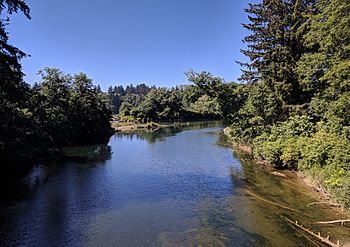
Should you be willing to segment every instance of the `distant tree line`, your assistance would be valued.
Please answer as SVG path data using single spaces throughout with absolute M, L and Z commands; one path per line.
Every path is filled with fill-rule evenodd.
M 189 120 L 212 119 L 220 119 L 222 115 L 217 100 L 209 96 L 197 87 L 194 85 L 188 85 L 178 86 L 171 88 L 158 88 L 154 86 L 149 87 L 144 84 L 141 84 L 134 86 L 132 84 L 125 87 L 119 86 L 109 87 L 107 93 L 110 100 L 111 106 L 113 113 L 132 117 L 136 120 L 143 122 L 156 121 L 180 121 Z
M 107 89 L 108 98 L 110 99 L 111 109 L 114 114 L 119 114 L 122 103 L 124 103 L 123 110 L 128 105 L 133 106 L 140 102 L 144 97 L 150 90 L 155 88 L 155 86 L 150 87 L 143 83 L 142 84 L 138 84 L 135 86 L 132 84 L 128 85 L 124 88 L 122 85 L 116 86 L 109 86 L 108 91 Z

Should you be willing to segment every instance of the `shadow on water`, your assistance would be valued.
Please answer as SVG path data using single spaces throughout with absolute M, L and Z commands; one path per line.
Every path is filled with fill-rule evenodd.
M 206 122 L 194 123 L 182 128 L 167 128 L 152 132 L 140 130 L 134 133 L 124 134 L 117 134 L 111 138 L 108 146 L 75 147 L 64 150 L 65 159 L 47 166 L 36 166 L 26 180 L 27 193 L 21 194 L 19 200 L 8 202 L 0 210 L 0 241 L 8 246 L 165 246 L 323 246 L 314 240 L 310 240 L 287 223 L 281 216 L 297 220 L 316 231 L 335 236 L 342 241 L 349 238 L 349 229 L 345 228 L 311 225 L 312 222 L 340 217 L 331 210 L 305 206 L 318 198 L 305 187 L 301 186 L 297 178 L 284 179 L 270 175 L 271 171 L 261 166 L 254 165 L 250 158 L 238 152 L 233 153 L 224 137 L 217 134 L 222 128 L 221 122 Z M 277 206 L 278 203 L 297 210 L 293 212 Z
M 66 160 L 75 161 L 84 164 L 84 163 L 89 164 L 89 163 L 94 164 L 104 164 L 107 160 L 111 159 L 111 155 L 112 155 L 110 146 L 106 145 L 99 144 L 99 145 L 84 146 L 72 147 L 63 148 L 62 151 L 62 155 Z
M 111 148 L 109 145 L 100 144 L 98 145 L 94 145 L 62 148 L 62 155 L 60 161 L 53 161 L 37 165 L 20 173 L 7 174 L 6 176 L 1 176 L 0 187 L 0 192 L 1 196 L 0 201 L 0 206 L 7 205 L 12 202 L 21 198 L 22 196 L 31 192 L 44 183 L 52 176 L 56 175 L 66 163 L 70 162 L 82 168 L 91 168 L 100 165 L 104 165 L 106 161 L 110 160 L 112 155 Z M 175 128 L 163 128 L 156 131 L 138 130 L 137 131 L 123 134 L 116 134 L 117 137 L 122 138 L 127 138 L 131 140 L 135 138 L 139 140 L 145 140 L 150 144 L 165 140 L 167 137 L 174 136 L 178 133 L 184 131 L 204 128 L 217 127 L 222 126 L 221 121 L 209 121 L 207 122 L 189 122 L 187 126 Z
M 320 221 L 347 218 L 344 214 L 329 207 L 323 208 L 307 207 L 310 202 L 322 200 L 318 195 L 311 190 L 294 174 L 289 172 L 290 179 L 286 179 L 272 175 L 273 169 L 269 167 L 254 164 L 249 155 L 237 151 L 232 154 L 240 161 L 241 167 L 233 166 L 229 167 L 232 185 L 232 194 L 226 197 L 206 199 L 201 201 L 197 208 L 199 224 L 195 227 L 183 232 L 163 232 L 159 239 L 161 246 L 325 246 L 306 233 L 295 228 L 286 221 L 285 217 L 302 223 L 306 227 L 316 233 L 320 232 L 325 237 L 329 235 L 335 244 L 339 239 L 342 244 L 350 243 L 350 233 L 349 228 L 332 225 L 318 225 L 313 223 Z M 218 135 L 217 145 L 224 147 L 232 147 L 224 135 Z
M 304 232 L 297 229 L 286 221 L 286 218 L 299 222 L 305 227 L 316 233 L 320 232 L 324 237 L 331 236 L 331 240 L 336 243 L 338 239 L 343 243 L 350 243 L 350 233 L 349 228 L 330 225 L 317 225 L 315 222 L 347 217 L 344 213 L 331 207 L 308 207 L 308 203 L 325 200 L 320 195 L 306 186 L 302 179 L 292 172 L 286 172 L 289 178 L 287 179 L 272 175 L 274 169 L 268 166 L 257 165 L 252 161 L 250 156 L 239 151 L 235 151 L 234 156 L 240 160 L 242 169 L 238 170 L 231 168 L 230 170 L 235 196 L 229 199 L 229 209 L 236 217 L 236 223 L 250 232 L 253 232 L 265 238 L 265 244 L 259 244 L 256 246 L 280 246 L 281 242 L 285 246 L 324 246 L 320 242 Z
M 56 175 L 65 165 L 68 162 L 74 163 L 75 166 L 87 169 L 98 165 L 102 165 L 111 158 L 111 147 L 103 144 L 95 145 L 77 147 L 71 147 L 63 148 L 61 159 L 49 162 L 44 164 L 40 164 L 35 166 L 25 174 L 19 176 L 15 173 L 12 177 L 9 173 L 6 178 L 2 179 L 1 184 L 2 189 L 0 191 L 1 195 L 0 206 L 8 205 L 17 200 L 19 200 L 30 193 L 33 193 L 39 187 L 47 182 L 49 178 Z

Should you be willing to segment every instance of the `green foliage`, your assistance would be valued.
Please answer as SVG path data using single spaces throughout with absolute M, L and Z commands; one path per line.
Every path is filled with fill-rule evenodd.
M 304 116 L 294 116 L 289 118 L 288 120 L 281 123 L 275 128 L 273 132 L 275 136 L 298 137 L 311 136 L 314 132 L 315 134 L 315 127 L 312 121 L 312 118 L 308 116 L 302 115 Z
M 43 131 L 33 118 L 32 113 L 27 109 L 19 109 L 10 104 L 2 104 L 0 108 L 1 123 L 0 134 L 0 160 L 2 165 L 0 169 L 5 169 L 5 165 L 15 162 L 19 162 L 25 160 L 28 162 L 44 154 L 48 147 L 44 144 L 52 145 L 51 140 L 45 131 Z
M 248 144 L 256 137 L 267 131 L 272 123 L 274 123 L 283 117 L 282 112 L 282 104 L 275 93 L 265 84 L 261 83 L 262 84 L 254 84 L 246 86 L 246 88 L 249 88 L 249 93 L 247 98 L 243 105 L 234 113 L 232 118 L 233 122 L 231 129 L 232 129 L 232 135 L 238 142 L 242 142 Z
M 40 155 L 44 152 L 44 144 L 47 140 L 47 138 L 37 125 L 33 115 L 33 110 L 31 106 L 30 98 L 32 93 L 28 84 L 23 81 L 23 75 L 20 60 L 27 55 L 17 48 L 9 44 L 8 33 L 5 28 L 10 23 L 10 16 L 14 13 L 20 12 L 30 19 L 29 9 L 24 1 L 6 0 L 0 0 L 0 92 L 0 154 L 1 174 L 5 165 L 12 161 L 17 161 L 25 159 L 29 160 Z
M 329 107 L 329 102 L 326 98 L 318 96 L 313 97 L 308 107 L 308 111 L 307 114 L 317 121 L 323 120 L 325 117 L 325 113 Z
M 191 71 L 185 73 L 189 81 L 196 85 L 168 88 L 149 87 L 144 84 L 110 87 L 106 93 L 101 92 L 85 74 L 67 75 L 57 69 L 47 68 L 40 72 L 42 78 L 41 82 L 31 87 L 24 82 L 20 61 L 26 54 L 8 43 L 8 34 L 5 29 L 10 19 L 0 18 L 0 163 L 7 163 L 40 157 L 46 152 L 67 145 L 76 145 L 106 141 L 111 133 L 109 119 L 112 112 L 129 121 L 144 122 L 150 129 L 157 124 L 151 122 L 222 118 L 231 121 L 231 135 L 236 142 L 252 145 L 254 156 L 267 160 L 278 168 L 299 169 L 310 173 L 321 179 L 326 187 L 336 193 L 340 201 L 350 209 L 350 22 L 350 2 L 342 0 L 276 0 L 250 4 L 247 11 L 249 23 L 243 25 L 250 33 L 243 40 L 247 45 L 247 49 L 241 52 L 249 58 L 249 62 L 239 63 L 243 67 L 241 79 L 248 84 L 227 83 L 222 79 L 207 72 L 198 73 Z M 30 19 L 29 9 L 24 1 L 0 0 L 0 12 L 2 16 L 10 16 L 14 13 L 21 12 Z
M 248 82 L 257 82 L 264 81 L 278 96 L 285 104 L 289 104 L 302 103 L 307 101 L 307 96 L 301 89 L 299 79 L 296 73 L 296 65 L 306 48 L 303 43 L 302 35 L 308 30 L 304 24 L 311 18 L 308 14 L 312 9 L 314 1 L 310 0 L 287 0 L 283 1 L 263 1 L 260 3 L 250 4 L 248 9 L 244 10 L 248 13 L 249 23 L 242 25 L 251 33 L 242 40 L 247 44 L 247 49 L 241 52 L 250 59 L 250 62 L 238 62 L 244 67 L 241 80 Z
M 0 110 L 2 118 L 2 125 L 0 131 L 1 136 L 0 147 L 1 160 L 5 165 L 18 162 L 25 160 L 30 161 L 50 155 L 52 151 L 65 146 L 80 145 L 106 142 L 112 133 L 112 130 L 109 122 L 111 113 L 108 107 L 108 101 L 97 89 L 86 75 L 81 73 L 73 76 L 67 75 L 57 69 L 51 68 L 46 68 L 40 72 L 42 79 L 33 89 L 29 88 L 25 100 L 24 108 L 16 107 L 16 104 L 2 103 Z
M 304 37 L 304 44 L 310 50 L 303 55 L 299 63 L 298 70 L 299 76 L 303 78 L 304 85 L 309 88 L 314 88 L 314 90 L 326 88 L 325 93 L 330 96 L 336 97 L 338 93 L 349 91 L 350 87 L 349 80 L 350 82 L 350 18 L 349 14 L 350 10 L 350 2 L 342 0 L 319 0 L 316 5 L 316 14 L 312 15 L 309 30 Z
M 123 115 L 130 115 L 130 112 L 132 108 L 137 106 L 143 99 L 146 94 L 152 89 L 145 84 L 141 84 L 134 86 L 131 84 L 127 85 L 125 90 L 123 86 L 113 86 L 115 87 L 110 86 L 106 94 L 106 96 L 107 94 L 109 99 L 112 112 L 115 114 L 121 113 Z M 124 105 L 122 104 L 125 103 Z
M 287 168 L 292 169 L 297 169 L 301 158 L 301 154 L 300 147 L 303 138 L 300 139 L 296 137 L 292 137 L 294 138 L 289 138 L 284 141 L 282 148 L 282 152 L 279 158 L 280 160 L 280 165 Z
M 78 145 L 99 142 L 105 142 L 112 133 L 109 121 L 111 113 L 108 106 L 108 102 L 92 83 L 92 80 L 82 73 L 71 76 L 63 73 L 57 69 L 50 68 L 46 68 L 41 72 L 42 80 L 37 86 L 36 93 L 38 94 L 38 98 L 36 113 L 40 115 L 39 122 L 52 138 L 54 143 L 59 147 L 63 146 Z
M 235 114 L 245 102 L 248 94 L 247 89 L 244 85 L 239 85 L 235 83 L 225 83 L 224 80 L 218 77 L 213 77 L 210 73 L 206 72 L 197 73 L 193 71 L 190 71 L 185 73 L 188 78 L 188 80 L 194 83 L 207 95 L 212 98 L 216 98 L 218 105 L 219 105 L 221 114 L 224 118 L 231 119 L 233 118 Z
M 283 152 L 283 142 L 280 138 L 274 141 L 261 140 L 258 137 L 256 141 L 255 139 L 254 152 L 255 156 L 256 156 L 260 157 L 274 165 L 276 167 L 283 167 L 283 162 L 282 164 L 281 156 Z
M 275 166 L 280 168 L 282 167 L 294 169 L 297 169 L 301 153 L 300 148 L 303 145 L 299 141 L 315 133 L 315 128 L 309 116 L 296 116 L 295 117 L 291 117 L 286 121 L 278 123 L 272 126 L 262 134 L 258 136 L 253 140 L 254 150 L 254 155 L 262 158 L 270 162 Z
M 266 84 L 261 83 L 251 88 L 250 92 L 245 104 L 239 111 L 239 115 L 244 115 L 248 117 L 259 119 L 260 125 L 268 125 L 277 121 L 281 115 L 282 111 L 281 107 L 281 103 L 278 98 L 276 94 L 272 91 L 269 88 Z
M 217 99 L 213 98 L 215 99 L 210 98 L 208 95 L 201 95 L 203 96 L 199 97 L 197 101 L 193 103 L 192 102 L 188 108 L 188 111 L 203 115 L 207 115 L 220 116 L 221 114 L 219 105 Z
M 127 94 L 123 97 L 123 101 L 120 107 L 120 116 L 131 116 L 135 119 L 140 119 L 140 121 L 145 123 L 151 121 L 159 122 L 164 121 L 177 121 L 188 120 L 211 119 L 219 118 L 221 114 L 216 98 L 212 98 L 205 94 L 195 86 L 179 86 L 170 89 L 166 88 L 157 88 L 153 87 L 148 91 L 146 95 Z
M 247 93 L 242 103 L 238 103 L 226 116 L 231 116 L 231 135 L 236 142 L 252 145 L 255 157 L 263 159 L 280 168 L 298 169 L 312 174 L 323 182 L 324 186 L 336 193 L 338 200 L 350 208 L 349 192 L 350 180 L 350 65 L 350 2 L 341 0 L 321 0 L 315 1 L 299 0 L 297 1 L 263 1 L 257 4 L 251 4 L 247 11 L 250 23 L 243 26 L 252 32 L 244 40 L 249 48 L 242 52 L 251 59 L 250 63 L 240 63 L 248 69 L 243 71 L 242 79 L 251 83 L 244 86 Z M 196 81 L 199 86 L 208 90 L 215 90 L 218 99 L 224 95 L 220 90 L 220 83 L 211 83 L 207 74 L 202 74 L 202 81 Z M 236 94 L 232 88 L 230 94 Z
M 24 52 L 13 46 L 8 42 L 8 33 L 5 28 L 10 22 L 10 16 L 14 13 L 21 12 L 28 18 L 30 18 L 29 12 L 29 8 L 24 1 L 10 0 L 0 0 L 0 51 L 0 95 L 1 103 L 6 104 L 4 101 L 10 102 L 12 104 L 25 104 L 25 98 L 28 91 L 29 87 L 23 80 L 22 68 L 20 62 L 21 59 L 27 55 Z
M 347 92 L 342 94 L 335 100 L 330 102 L 327 110 L 325 113 L 325 119 L 331 124 L 332 124 L 333 131 L 335 131 L 339 133 L 340 134 L 345 126 L 350 126 L 350 92 Z

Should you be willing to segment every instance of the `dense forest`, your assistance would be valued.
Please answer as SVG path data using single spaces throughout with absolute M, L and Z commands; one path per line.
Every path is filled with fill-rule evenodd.
M 258 4 L 251 4 L 246 10 L 250 22 L 243 25 L 251 33 L 243 39 L 248 48 L 241 51 L 249 58 L 249 62 L 238 62 L 243 67 L 241 79 L 244 84 L 233 84 L 229 85 L 207 73 L 189 73 L 189 79 L 210 95 L 215 95 L 225 117 L 231 121 L 230 134 L 235 143 L 247 145 L 253 148 L 253 155 L 257 158 L 266 160 L 278 168 L 298 169 L 314 176 L 329 190 L 333 192 L 346 207 L 350 209 L 350 39 L 350 2 L 346 0 L 293 0 L 275 1 L 265 0 Z
M 156 86 L 149 87 L 144 84 L 135 85 L 135 88 L 132 84 L 125 87 L 121 86 L 110 86 L 107 93 L 113 113 L 135 121 L 146 123 L 152 121 L 156 122 L 173 121 L 198 120 L 210 120 L 223 118 L 222 116 L 219 105 L 216 98 L 208 96 L 205 92 L 195 85 L 186 85 L 178 86 L 171 88 L 154 87 Z
M 254 157 L 268 161 L 276 167 L 300 170 L 308 173 L 320 180 L 327 189 L 334 192 L 340 202 L 350 209 L 350 2 L 346 0 L 263 0 L 257 4 L 250 4 L 246 11 L 249 22 L 242 25 L 250 32 L 243 40 L 247 48 L 241 51 L 247 57 L 247 61 L 237 61 L 242 68 L 240 83 L 228 82 L 207 72 L 188 71 L 186 74 L 192 85 L 178 86 L 170 89 L 164 88 L 150 87 L 144 84 L 124 86 L 112 86 L 104 93 L 84 74 L 68 75 L 56 69 L 47 68 L 40 72 L 42 78 L 40 82 L 32 86 L 24 82 L 20 61 L 26 54 L 8 43 L 8 36 L 5 29 L 8 20 L 1 19 L 0 28 L 1 79 L 0 90 L 1 97 L 0 108 L 0 151 L 1 163 L 38 157 L 64 146 L 89 144 L 106 141 L 112 132 L 109 121 L 112 113 L 130 117 L 140 122 L 158 121 L 176 121 L 202 119 L 224 119 L 230 123 L 230 135 L 234 142 L 252 147 Z M 0 11 L 9 14 L 20 12 L 30 18 L 28 6 L 22 1 L 1 0 Z
M 5 28 L 9 24 L 10 16 L 14 13 L 21 12 L 30 19 L 30 9 L 23 1 L 9 0 L 0 0 L 0 7 L 1 16 L 6 18 L 0 18 L 0 128 L 0 154 L 1 174 L 6 176 L 5 170 L 19 170 L 17 164 L 22 168 L 30 168 L 32 161 L 57 154 L 61 147 L 67 146 L 106 142 L 113 132 L 110 126 L 110 118 L 111 114 L 108 99 L 93 85 L 92 80 L 82 73 L 71 76 L 64 73 L 57 69 L 46 68 L 39 72 L 41 76 L 41 81 L 32 86 L 24 82 L 22 68 L 20 62 L 22 58 L 26 57 L 25 53 L 10 44 L 8 40 L 8 34 Z

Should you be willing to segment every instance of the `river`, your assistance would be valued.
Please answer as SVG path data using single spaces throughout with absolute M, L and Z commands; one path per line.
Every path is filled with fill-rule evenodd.
M 108 145 L 104 145 L 67 149 L 65 154 L 71 158 L 47 166 L 36 166 L 15 191 L 16 196 L 2 198 L 0 217 L 0 246 L 118 246 L 122 247 L 153 246 L 322 246 L 319 242 L 291 225 L 285 219 L 297 220 L 315 232 L 320 231 L 323 236 L 331 235 L 331 240 L 349 241 L 349 228 L 344 227 L 316 225 L 312 222 L 342 218 L 346 216 L 327 207 L 314 205 L 307 207 L 309 203 L 319 200 L 318 195 L 302 184 L 297 177 L 286 179 L 271 175 L 269 169 L 253 164 L 249 158 L 230 149 L 223 136 L 219 134 L 223 127 L 220 122 L 201 122 L 187 127 L 162 129 L 155 132 L 140 131 L 128 134 L 117 134 L 111 137 Z

